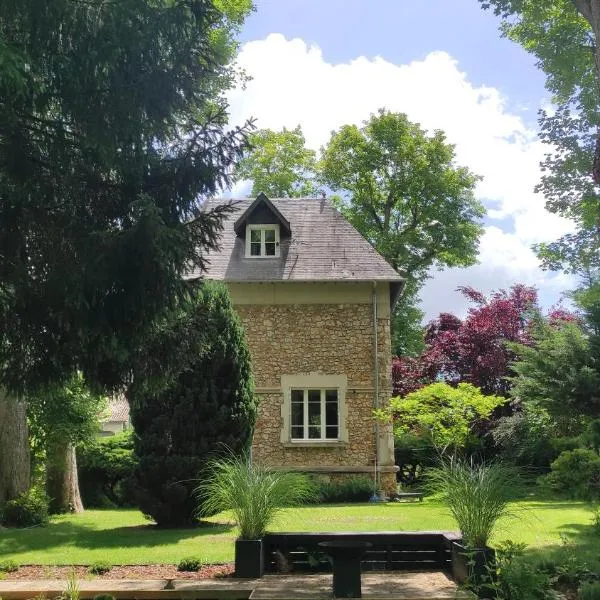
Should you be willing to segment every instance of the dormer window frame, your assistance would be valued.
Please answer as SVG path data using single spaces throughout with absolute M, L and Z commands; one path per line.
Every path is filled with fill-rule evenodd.
M 271 259 L 280 257 L 280 224 L 264 223 L 266 224 L 246 224 L 245 251 L 245 257 L 253 259 Z M 258 241 L 252 241 L 252 231 L 260 231 L 261 233 L 260 240 L 260 254 L 252 254 L 252 244 L 256 244 L 259 243 Z M 266 240 L 266 231 L 274 231 L 274 248 L 275 254 L 266 254 L 266 249 L 267 243 L 271 244 L 272 242 Z

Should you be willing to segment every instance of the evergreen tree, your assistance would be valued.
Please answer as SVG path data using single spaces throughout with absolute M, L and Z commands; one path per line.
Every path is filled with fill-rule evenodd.
M 202 283 L 185 306 L 175 315 L 160 326 L 147 344 L 136 370 L 134 380 L 128 391 L 135 434 L 135 452 L 139 461 L 136 473 L 139 509 L 163 526 L 186 525 L 194 522 L 197 503 L 192 491 L 197 487 L 208 457 L 227 447 L 236 453 L 246 450 L 250 444 L 255 415 L 250 357 L 241 324 L 234 312 L 226 288 L 213 283 Z M 162 373 L 168 373 L 168 384 L 162 384 Z
M 173 307 L 186 290 L 181 274 L 192 263 L 202 268 L 206 251 L 218 245 L 221 218 L 227 207 L 209 213 L 201 210 L 202 199 L 229 184 L 232 167 L 245 145 L 246 128 L 227 130 L 227 106 L 222 92 L 234 83 L 235 35 L 252 6 L 251 0 L 51 0 L 0 0 L 0 383 L 5 389 L 0 391 L 0 499 L 13 497 L 29 487 L 26 412 L 26 396 L 67 382 L 79 371 L 93 387 L 120 387 L 130 371 L 130 360 L 154 319 Z

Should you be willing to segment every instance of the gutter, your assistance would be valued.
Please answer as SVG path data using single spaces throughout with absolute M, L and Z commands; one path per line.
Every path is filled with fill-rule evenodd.
M 379 387 L 379 362 L 378 339 L 378 321 L 377 298 L 377 282 L 373 280 L 372 285 L 373 317 L 373 334 L 374 356 L 373 374 L 374 380 L 374 409 L 380 408 Z M 375 494 L 381 497 L 381 478 L 379 470 L 380 458 L 380 444 L 379 440 L 380 434 L 380 426 L 378 420 L 375 419 L 375 475 Z

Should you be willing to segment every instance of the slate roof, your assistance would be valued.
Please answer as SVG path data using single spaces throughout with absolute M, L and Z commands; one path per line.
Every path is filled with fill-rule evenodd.
M 210 279 L 234 282 L 309 281 L 387 281 L 401 283 L 403 279 L 357 230 L 325 198 L 313 199 L 271 199 L 272 203 L 290 224 L 291 237 L 281 238 L 279 258 L 245 258 L 245 237 L 236 235 L 233 225 L 255 200 L 251 199 L 234 201 L 236 210 L 227 217 L 222 235 L 220 252 L 208 253 L 208 271 L 204 274 L 195 271 L 187 275 L 191 278 L 203 276 Z M 206 210 L 228 202 L 223 199 L 207 201 Z
M 122 394 L 111 398 L 108 403 L 107 409 L 102 420 L 104 422 L 129 422 L 130 408 L 126 399 Z

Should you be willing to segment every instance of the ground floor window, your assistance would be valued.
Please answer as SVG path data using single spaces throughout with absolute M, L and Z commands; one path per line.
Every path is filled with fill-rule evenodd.
M 336 440 L 339 436 L 339 414 L 338 389 L 312 389 L 291 389 L 291 440 Z
M 285 375 L 281 377 L 283 394 L 282 415 L 282 442 L 301 443 L 347 442 L 346 412 L 345 399 L 347 384 L 347 378 L 343 375 L 304 374 L 302 375 Z

